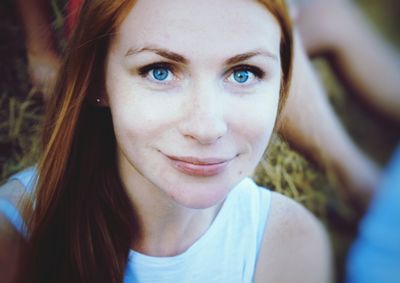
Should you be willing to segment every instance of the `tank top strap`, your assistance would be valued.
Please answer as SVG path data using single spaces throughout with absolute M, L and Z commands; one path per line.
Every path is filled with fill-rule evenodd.
M 25 222 L 17 206 L 23 195 L 30 195 L 33 191 L 36 184 L 36 167 L 32 166 L 21 171 L 11 176 L 5 186 L 10 185 L 12 181 L 16 181 L 21 185 L 17 187 L 19 187 L 22 192 L 14 192 L 15 190 L 10 191 L 10 195 L 0 199 L 0 214 L 4 215 L 8 220 L 21 235 L 26 238 L 28 237 L 27 227 Z
M 15 180 L 20 182 L 23 186 L 25 188 L 25 192 L 30 193 L 32 193 L 37 181 L 37 173 L 36 166 L 31 166 L 13 175 L 9 178 L 9 181 Z
M 250 178 L 246 178 L 239 184 L 239 188 L 234 192 L 239 200 L 237 205 L 240 207 L 240 215 L 244 218 L 240 220 L 244 223 L 249 222 L 254 229 L 254 234 L 256 238 L 257 250 L 261 247 L 262 242 L 265 228 L 271 204 L 271 197 L 272 193 L 269 189 L 259 186 Z

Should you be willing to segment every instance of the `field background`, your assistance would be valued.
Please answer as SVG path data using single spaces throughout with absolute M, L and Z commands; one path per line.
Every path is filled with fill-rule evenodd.
M 12 174 L 36 162 L 39 151 L 38 133 L 44 110 L 43 101 L 36 95 L 37 91 L 31 86 L 26 70 L 26 60 L 23 34 L 13 7 L 11 0 L 3 0 L 0 4 L 0 184 Z M 347 201 L 337 194 L 335 188 L 339 185 L 334 175 L 329 169 L 319 168 L 290 147 L 282 138 L 275 136 L 266 156 L 262 161 L 254 176 L 257 182 L 291 197 L 304 204 L 320 218 L 326 226 L 331 236 L 334 248 L 337 271 L 337 282 L 341 281 L 345 256 L 349 245 L 357 232 L 358 214 Z M 342 121 L 356 142 L 369 154 L 382 165 L 387 161 L 399 137 L 399 127 L 370 112 L 366 107 L 359 103 L 354 95 L 345 91 L 335 78 L 324 60 L 318 58 L 313 62 L 319 71 L 330 96 L 331 101 Z M 396 47 L 400 48 L 399 20 L 400 16 L 400 0 L 359 0 L 355 1 L 370 19 L 376 29 Z M 63 37 L 63 8 L 66 0 L 52 0 L 54 27 L 58 34 L 60 53 L 65 45 Z

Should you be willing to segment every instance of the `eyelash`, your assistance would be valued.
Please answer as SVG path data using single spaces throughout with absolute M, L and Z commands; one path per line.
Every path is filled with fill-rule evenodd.
M 177 72 L 176 71 L 176 69 L 174 65 L 170 63 L 166 62 L 156 62 L 142 67 L 138 69 L 138 74 L 143 77 L 146 77 L 149 73 L 150 71 L 155 69 L 162 68 L 168 69 L 173 73 Z
M 225 73 L 225 76 L 226 80 L 232 76 L 235 72 L 244 71 L 245 71 L 249 72 L 253 74 L 255 79 L 258 80 L 260 80 L 264 78 L 265 76 L 265 72 L 259 68 L 255 66 L 248 65 L 242 64 L 243 65 L 238 65 L 229 70 Z M 251 82 L 249 83 L 238 84 L 239 87 L 245 87 L 250 85 L 252 84 Z
M 172 64 L 168 62 L 157 62 L 142 67 L 138 69 L 138 73 L 141 77 L 146 78 L 149 74 L 149 72 L 155 69 L 160 68 L 164 68 L 169 70 L 173 74 L 177 73 L 176 67 Z M 265 72 L 259 68 L 258 67 L 244 64 L 240 65 L 237 65 L 225 72 L 224 76 L 227 78 L 235 72 L 240 71 L 248 71 L 254 74 L 255 77 L 260 80 L 264 78 L 265 76 Z M 161 80 L 156 83 L 163 84 Z
M 259 68 L 258 67 L 244 64 L 240 65 L 238 65 L 227 71 L 225 76 L 227 77 L 234 73 L 234 72 L 241 71 L 248 71 L 254 74 L 255 77 L 259 79 L 263 79 L 265 76 L 265 72 Z

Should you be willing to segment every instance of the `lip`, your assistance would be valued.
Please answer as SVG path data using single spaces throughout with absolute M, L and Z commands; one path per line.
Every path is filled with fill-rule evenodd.
M 204 177 L 208 177 L 217 175 L 221 173 L 226 169 L 230 162 L 234 158 L 206 158 L 186 157 L 182 157 L 170 156 L 166 155 L 172 166 L 179 171 L 185 174 L 195 176 Z

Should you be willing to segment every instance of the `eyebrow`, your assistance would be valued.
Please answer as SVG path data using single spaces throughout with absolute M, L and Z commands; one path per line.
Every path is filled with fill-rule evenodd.
M 174 52 L 164 49 L 155 48 L 147 47 L 143 47 L 145 48 L 137 49 L 132 49 L 130 48 L 127 52 L 125 56 L 128 56 L 140 53 L 146 51 L 152 52 L 160 56 L 179 63 L 186 64 L 190 61 L 186 59 L 186 58 Z
M 160 56 L 179 63 L 186 64 L 190 61 L 184 57 L 174 52 L 164 49 L 148 47 L 144 47 L 139 49 L 135 49 L 129 48 L 125 56 L 134 55 L 145 51 L 152 52 Z M 236 55 L 224 61 L 225 65 L 233 65 L 244 61 L 256 56 L 260 55 L 271 59 L 278 62 L 278 57 L 272 53 L 268 51 L 264 50 L 254 51 Z
M 268 51 L 263 51 L 265 50 L 261 51 L 257 51 L 249 52 L 241 54 L 236 55 L 226 60 L 225 63 L 227 65 L 233 65 L 247 60 L 253 57 L 258 56 L 260 55 L 274 60 L 274 61 L 278 61 L 278 60 L 277 56 L 270 52 Z

